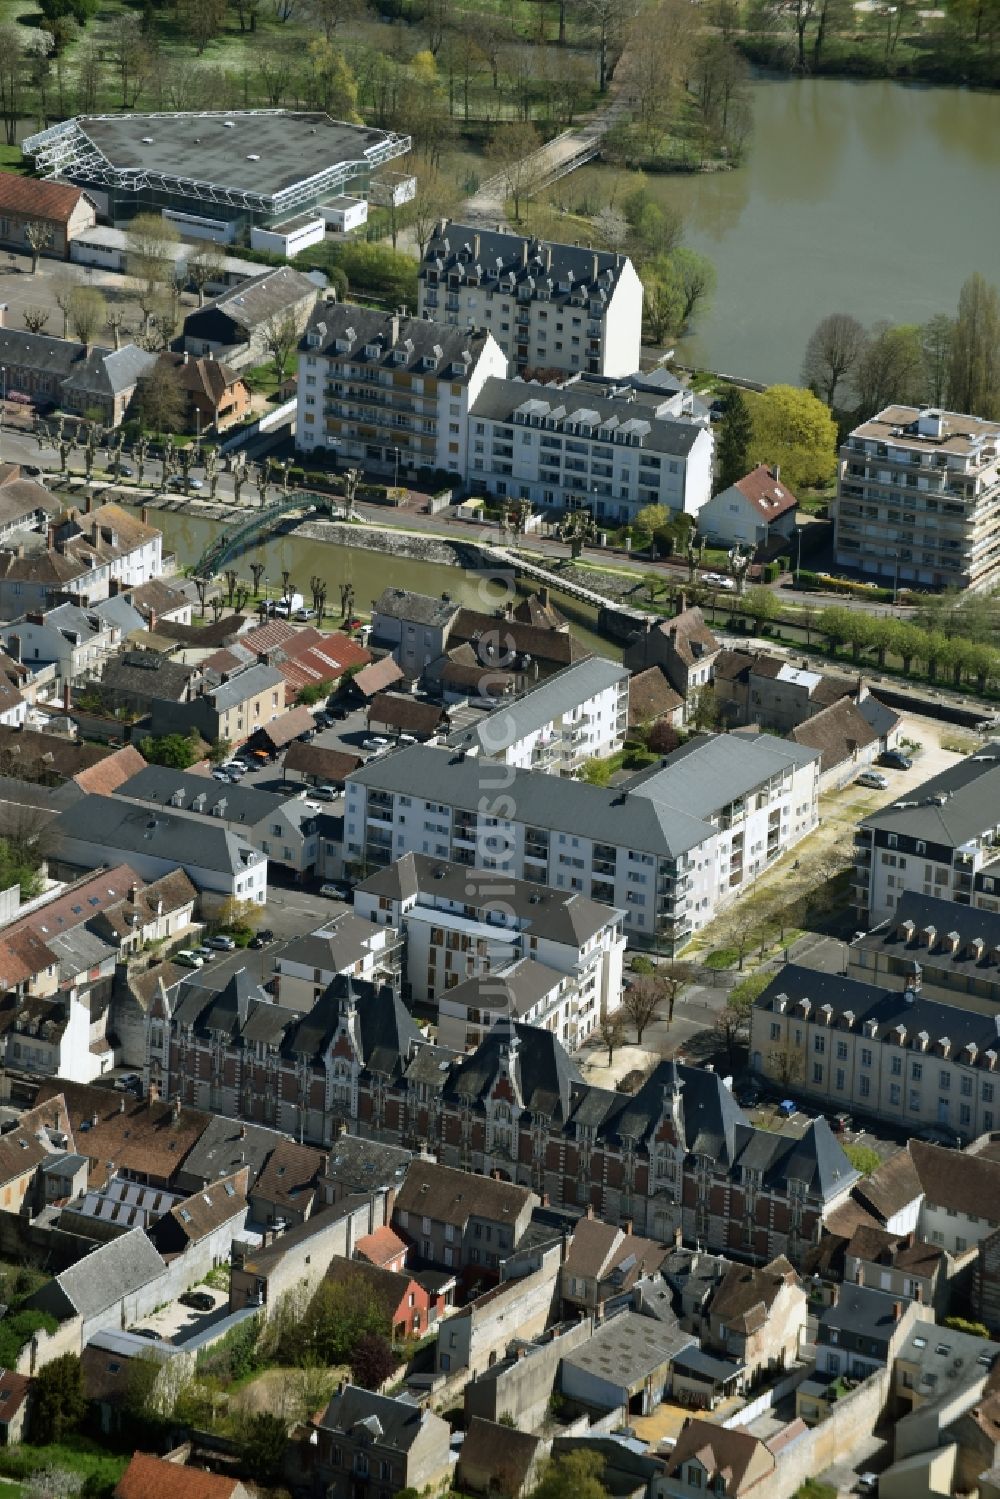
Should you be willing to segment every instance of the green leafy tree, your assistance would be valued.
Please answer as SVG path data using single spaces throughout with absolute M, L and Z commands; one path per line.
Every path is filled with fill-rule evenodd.
M 750 454 L 754 439 L 754 426 L 752 414 L 742 391 L 737 386 L 728 386 L 722 398 L 722 407 L 717 448 L 717 492 L 727 488 L 745 475 L 751 467 Z
M 240 1440 L 243 1457 L 251 1472 L 272 1483 L 280 1477 L 288 1442 L 288 1435 L 285 1421 L 278 1415 L 264 1411 L 250 1417 L 241 1425 Z
M 67 1353 L 43 1365 L 35 1375 L 31 1421 L 31 1440 L 37 1444 L 60 1443 L 77 1427 L 86 1411 L 86 1399 L 84 1394 L 81 1361 L 78 1355 Z
M 760 585 L 749 588 L 742 601 L 745 613 L 752 619 L 755 632 L 759 634 L 765 622 L 777 618 L 780 612 L 780 605 L 774 594 L 769 588 Z
M 333 687 L 333 683 L 330 679 L 324 682 L 308 684 L 299 690 L 296 699 L 298 705 L 310 706 L 329 697 Z
M 178 734 L 172 734 L 165 736 L 144 738 L 139 744 L 140 751 L 148 763 L 160 765 L 176 769 L 187 769 L 199 759 L 200 746 L 195 737 Z
M 542 1471 L 541 1479 L 532 1492 L 531 1499 L 606 1499 L 608 1491 L 603 1482 L 605 1459 L 601 1454 L 580 1449 L 558 1455 L 546 1462 Z
M 837 470 L 837 425 L 828 408 L 811 391 L 785 385 L 775 385 L 760 393 L 748 392 L 745 396 L 752 417 L 753 435 L 750 450 L 751 465 L 758 463 L 780 464 L 782 479 L 793 491 L 830 481 Z
M 846 1143 L 843 1147 L 845 1154 L 853 1167 L 864 1176 L 870 1176 L 882 1163 L 881 1158 L 875 1150 L 868 1146 L 857 1143 Z

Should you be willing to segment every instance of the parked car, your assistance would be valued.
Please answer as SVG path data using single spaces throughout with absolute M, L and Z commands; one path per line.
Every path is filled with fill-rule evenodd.
M 154 1342 L 165 1341 L 163 1334 L 157 1330 L 152 1328 L 135 1328 L 131 1330 L 137 1335 Z
M 22 473 L 30 477 L 37 477 L 41 475 L 42 471 L 41 467 L 37 465 L 21 465 Z
M 298 736 L 299 742 L 309 743 L 315 738 L 316 733 L 316 729 L 308 729 Z
M 337 883 L 329 882 L 324 884 L 320 887 L 319 894 L 324 897 L 337 900 L 345 900 L 350 893 L 348 887 Z
M 891 749 L 885 751 L 879 756 L 878 763 L 889 768 L 907 770 L 911 769 L 913 764 L 912 758 L 900 751 Z
M 200 490 L 204 488 L 204 481 L 193 477 L 188 480 L 188 487 L 192 490 Z
M 325 710 L 320 710 L 314 715 L 318 726 L 322 728 L 329 728 L 333 726 L 334 720 L 330 713 Z
M 876 789 L 886 789 L 888 786 L 888 781 L 886 777 L 877 771 L 867 770 L 858 775 L 856 779 L 856 784 L 866 787 Z
M 307 607 L 303 607 L 295 610 L 292 618 L 298 622 L 308 622 L 312 616 L 313 610 Z
M 249 946 L 255 950 L 259 950 L 269 945 L 274 939 L 274 934 L 272 930 L 264 928 L 257 932 L 251 940 Z
M 207 939 L 207 946 L 216 950 L 228 952 L 235 950 L 236 944 L 233 938 L 223 934 L 217 934 Z
M 246 764 L 241 761 L 231 761 L 226 763 L 220 768 L 225 771 L 231 776 L 239 780 L 247 773 L 248 768 Z
M 198 956 L 200 956 L 204 959 L 207 960 L 213 956 L 213 947 L 207 943 L 201 943 L 191 950 Z
M 363 741 L 362 748 L 367 751 L 372 752 L 380 751 L 389 747 L 389 741 L 385 738 L 381 736 L 370 736 Z
M 200 968 L 204 965 L 204 957 L 190 949 L 182 949 L 173 955 L 173 961 L 181 967 Z
M 119 467 L 118 473 L 120 477 L 130 478 L 134 476 L 134 470 L 130 465 L 122 463 Z
M 177 1298 L 180 1304 L 199 1311 L 212 1311 L 215 1306 L 214 1298 L 206 1292 L 188 1291 Z
M 219 781 L 230 782 L 232 778 L 231 772 L 226 767 L 218 767 L 212 770 L 212 778 Z

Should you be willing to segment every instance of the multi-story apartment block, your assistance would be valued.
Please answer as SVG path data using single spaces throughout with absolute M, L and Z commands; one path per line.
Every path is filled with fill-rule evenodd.
M 452 748 L 483 759 L 527 769 L 540 769 L 552 774 L 573 775 L 588 759 L 612 756 L 623 747 L 628 718 L 628 670 L 605 658 L 594 656 L 564 668 L 515 701 L 509 701 L 465 729 L 456 730 L 447 741 Z
M 459 1057 L 426 1042 L 397 997 L 352 979 L 338 978 L 307 1016 L 264 999 L 244 971 L 217 994 L 192 978 L 175 999 L 161 991 L 150 1003 L 148 1080 L 165 1097 L 292 1132 L 299 1138 L 330 1147 L 345 1127 L 359 1136 L 421 1152 L 468 1175 L 450 1196 L 453 1209 L 477 1218 L 478 1183 L 497 1175 L 561 1206 L 588 1209 L 612 1223 L 630 1221 L 636 1232 L 670 1243 L 678 1232 L 714 1251 L 733 1249 L 742 1257 L 766 1263 L 785 1253 L 795 1265 L 818 1238 L 824 1219 L 847 1199 L 858 1178 L 824 1118 L 811 1120 L 802 1135 L 758 1130 L 746 1120 L 718 1073 L 662 1061 L 636 1095 L 587 1086 L 557 1037 L 547 1030 L 503 1019 L 472 1054 Z M 422 1193 L 413 1209 L 400 1197 L 408 1222 L 394 1225 L 412 1239 L 420 1256 L 445 1265 L 448 1215 Z M 467 1239 L 455 1226 L 453 1269 Z
M 838 495 L 834 508 L 836 563 L 876 573 L 883 578 L 937 587 L 991 589 L 1000 582 L 1000 425 L 979 418 L 941 410 L 891 405 L 853 430 L 841 450 Z
M 782 969 L 755 1003 L 751 1023 L 751 1066 L 755 1072 L 821 1103 L 829 1112 L 854 1111 L 897 1125 L 911 1135 L 930 1127 L 944 1127 L 970 1139 L 994 1129 L 1000 1116 L 1000 1030 L 996 1015 L 924 998 L 917 979 L 902 992 L 791 964 Z
M 976 754 L 957 763 L 861 821 L 855 835 L 854 899 L 861 923 L 868 928 L 891 916 L 903 892 L 914 891 L 995 912 L 1000 909 L 1000 740 L 990 740 Z
M 643 288 L 631 260 L 622 254 L 538 240 L 508 232 L 483 230 L 443 221 L 430 239 L 419 270 L 418 307 L 420 314 L 458 325 L 489 329 L 519 375 L 527 370 L 563 370 L 618 376 L 639 370 Z
M 672 403 L 627 389 L 609 395 L 587 386 L 543 386 L 518 380 L 491 378 L 471 406 L 467 479 L 469 485 L 550 509 L 589 507 L 599 521 L 627 522 L 644 506 L 655 505 L 694 516 L 711 496 L 714 438 L 710 429 L 690 419 L 678 420 L 669 414 Z
M 918 979 L 922 996 L 990 1015 L 1000 1012 L 1000 914 L 907 890 L 899 897 L 892 916 L 867 933 L 857 935 L 847 949 L 847 974 L 862 981 L 903 989 Z
M 468 412 L 487 377 L 506 375 L 507 360 L 490 333 L 404 316 L 384 314 L 352 305 L 326 302 L 313 310 L 300 345 L 296 445 L 307 452 L 319 447 L 335 450 L 339 460 L 398 477 L 423 470 L 438 470 L 464 478 L 466 472 Z
M 557 1036 L 569 1050 L 575 1050 L 597 1026 L 600 1018 L 593 1000 L 586 1015 L 581 1015 L 575 978 L 530 959 L 519 959 L 502 969 L 480 974 L 445 990 L 439 998 L 437 1034 L 440 1044 L 458 1052 L 473 1050 L 485 1040 L 496 1019 L 506 1017 L 548 1030 Z
M 529 881 L 504 878 L 417 853 L 408 853 L 388 868 L 378 870 L 354 889 L 354 914 L 405 933 L 404 995 L 419 1004 L 435 1003 L 461 983 L 526 958 L 575 982 L 579 1025 L 618 1009 L 620 1002 L 624 953 L 623 912 L 578 893 L 554 890 Z M 487 1028 L 501 1011 L 496 1005 L 480 1021 Z
M 347 779 L 344 825 L 345 859 L 365 872 L 415 852 L 586 895 L 625 911 L 625 929 L 634 942 L 675 950 L 771 863 L 817 826 L 819 752 L 766 736 L 697 736 L 658 765 L 618 786 L 605 788 L 532 770 L 498 767 L 493 774 L 473 757 L 427 746 L 411 746 L 371 761 Z

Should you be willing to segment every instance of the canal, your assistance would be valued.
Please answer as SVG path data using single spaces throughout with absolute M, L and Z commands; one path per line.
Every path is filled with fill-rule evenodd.
M 473 571 L 457 566 L 422 561 L 287 533 L 273 537 L 246 552 L 234 565 L 240 576 L 250 582 L 250 563 L 259 561 L 265 567 L 264 580 L 273 586 L 280 584 L 284 569 L 289 571 L 294 588 L 308 597 L 311 577 L 318 576 L 327 584 L 328 600 L 336 607 L 341 583 L 353 584 L 357 609 L 366 612 L 385 587 L 395 586 L 430 595 L 449 594 L 468 608 L 491 609 L 508 597 L 504 587 Z M 197 561 L 211 539 L 218 533 L 220 523 L 182 511 L 149 510 L 149 521 L 163 531 L 164 551 L 175 553 L 180 572 Z M 571 622 L 573 632 L 591 651 L 620 660 L 622 648 L 596 634 L 596 612 L 554 589 L 552 599 Z M 518 590 L 529 593 L 536 585 L 532 584 Z

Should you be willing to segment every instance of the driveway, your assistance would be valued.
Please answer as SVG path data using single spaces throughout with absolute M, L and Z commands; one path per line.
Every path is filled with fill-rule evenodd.
M 179 1346 L 204 1332 L 208 1327 L 229 1315 L 228 1293 L 215 1290 L 206 1285 L 198 1285 L 196 1289 L 212 1297 L 214 1305 L 212 1311 L 199 1312 L 175 1300 L 143 1318 L 129 1330 L 136 1331 L 145 1328 L 152 1328 L 159 1332 L 164 1340 L 170 1341 Z

